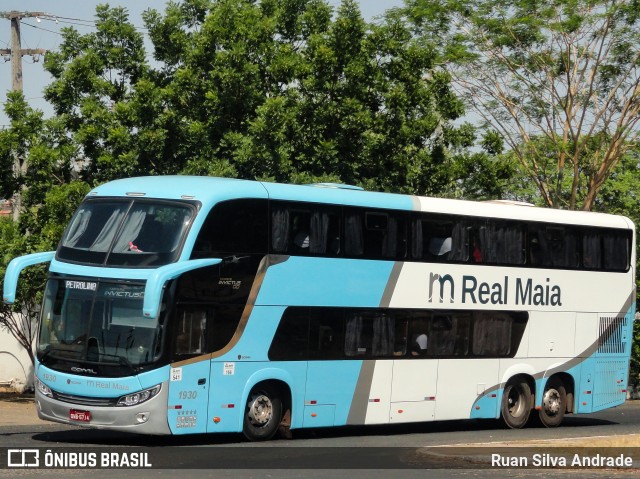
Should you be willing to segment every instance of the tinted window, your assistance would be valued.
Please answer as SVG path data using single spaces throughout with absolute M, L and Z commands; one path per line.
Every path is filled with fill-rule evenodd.
M 345 315 L 345 343 L 344 352 L 347 357 L 381 357 L 390 356 L 394 353 L 395 337 L 395 318 L 389 311 L 377 310 L 370 311 L 364 310 L 346 310 Z
M 345 333 L 343 317 L 341 309 L 333 308 L 309 308 L 309 359 L 340 359 L 344 358 Z
M 89 200 L 83 203 L 74 215 L 61 242 L 58 255 L 61 259 L 92 264 L 104 264 L 116 266 L 157 266 L 167 264 L 176 260 L 184 237 L 195 213 L 195 207 L 185 203 L 159 201 L 122 199 L 118 201 Z
M 452 261 L 466 261 L 469 256 L 469 229 L 463 221 L 455 222 L 448 218 L 441 219 L 426 217 L 416 218 L 412 223 L 412 258 L 419 261 L 435 262 Z
M 214 255 L 257 253 L 255 254 L 265 254 L 267 250 L 267 201 L 256 199 L 242 199 L 219 203 L 212 209 L 204 223 L 196 240 L 193 254 L 197 257 L 202 257 Z
M 630 246 L 630 242 L 629 233 L 625 231 L 609 231 L 604 237 L 603 246 L 604 262 L 603 266 L 605 270 L 625 271 L 629 268 Z
M 344 217 L 345 245 L 345 255 L 353 257 L 359 257 L 375 259 L 402 259 L 406 256 L 407 248 L 407 223 L 404 215 L 399 212 L 377 211 L 369 211 L 358 208 L 345 208 Z
M 505 265 L 520 265 L 525 263 L 525 226 L 510 222 L 492 220 L 487 222 L 478 228 L 477 234 L 473 235 L 472 242 L 473 250 L 471 256 L 474 262 L 483 263 Z
M 432 311 L 426 310 L 337 308 L 309 308 L 291 307 L 286 310 L 279 325 L 269 351 L 269 357 L 273 360 L 309 360 L 391 358 L 397 359 L 475 357 L 513 357 L 519 347 L 528 318 L 527 313 L 509 312 Z
M 271 219 L 271 243 L 273 252 L 282 254 L 303 255 L 336 256 L 340 251 L 339 209 L 318 205 L 299 203 L 286 203 L 274 202 L 272 206 Z
M 184 304 L 177 307 L 175 327 L 173 335 L 173 350 L 178 359 L 182 359 L 186 356 L 200 355 L 213 352 L 223 349 L 231 340 L 237 328 L 242 316 L 243 307 L 239 305 L 202 305 Z
M 588 269 L 598 269 L 602 268 L 602 235 L 596 231 L 590 231 L 592 232 L 587 232 L 583 235 L 582 244 L 582 256 L 583 266 Z
M 530 265 L 541 267 L 576 268 L 580 265 L 579 256 L 578 240 L 579 236 L 577 230 L 574 228 L 552 225 L 532 225 L 529 229 L 529 247 Z
M 486 313 L 477 313 L 476 316 L 473 329 L 473 342 L 472 351 L 474 356 L 496 357 L 500 357 L 509 355 L 511 348 L 512 318 L 506 314 L 488 312 Z

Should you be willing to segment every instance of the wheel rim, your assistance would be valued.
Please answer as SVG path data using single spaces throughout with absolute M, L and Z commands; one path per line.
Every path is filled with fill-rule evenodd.
M 519 387 L 514 387 L 509 391 L 508 398 L 508 408 L 509 414 L 513 417 L 521 417 L 525 412 L 526 407 L 523 393 Z
M 560 411 L 561 405 L 561 397 L 560 392 L 553 388 L 549 388 L 551 389 L 546 390 L 543 396 L 543 403 L 542 405 L 545 413 L 549 416 L 553 416 L 557 415 Z
M 263 427 L 270 421 L 273 416 L 273 405 L 270 398 L 263 394 L 258 394 L 251 397 L 248 404 L 248 417 L 252 426 Z

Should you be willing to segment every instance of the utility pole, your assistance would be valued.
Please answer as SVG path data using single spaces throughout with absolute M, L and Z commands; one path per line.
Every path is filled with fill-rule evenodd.
M 11 49 L 1 49 L 0 54 L 5 55 L 11 55 L 12 77 L 12 90 L 17 91 L 23 91 L 22 59 L 22 55 L 32 55 L 43 54 L 47 51 L 43 49 L 21 49 L 20 22 L 22 18 L 28 18 L 46 16 L 45 12 L 24 12 L 12 11 L 10 12 L 0 12 L 0 18 L 10 19 L 11 23 Z M 18 220 L 21 207 L 21 194 L 19 190 L 15 195 L 12 204 L 14 222 Z M 16 157 L 14 163 L 14 175 L 18 178 L 26 172 L 26 163 L 20 158 Z

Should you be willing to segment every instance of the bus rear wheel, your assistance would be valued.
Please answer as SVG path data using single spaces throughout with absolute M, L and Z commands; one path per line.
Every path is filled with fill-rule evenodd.
M 501 406 L 501 413 L 503 420 L 508 427 L 516 429 L 524 427 L 528 420 L 532 407 L 532 400 L 531 389 L 527 381 L 521 379 L 517 379 L 509 382 L 504 390 Z
M 276 389 L 269 385 L 259 385 L 252 390 L 248 397 L 245 412 L 243 424 L 243 433 L 247 439 L 254 441 L 258 441 L 271 439 L 277 431 L 282 418 L 282 401 Z
M 560 425 L 563 419 L 567 404 L 566 388 L 561 380 L 557 378 L 552 378 L 548 380 L 543 393 L 541 407 L 539 411 L 539 418 L 541 423 L 547 427 L 556 427 Z

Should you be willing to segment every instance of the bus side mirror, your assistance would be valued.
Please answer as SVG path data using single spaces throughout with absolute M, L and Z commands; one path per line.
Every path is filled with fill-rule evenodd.
M 152 272 L 147 280 L 145 288 L 143 307 L 143 317 L 154 318 L 158 317 L 159 311 L 160 303 L 164 286 L 167 281 L 176 278 L 182 274 L 189 271 L 221 263 L 223 259 L 213 258 L 207 259 L 200 259 L 174 263 L 157 268 Z
M 51 261 L 55 255 L 55 251 L 50 251 L 48 252 L 34 253 L 14 258 L 8 265 L 5 273 L 4 284 L 3 299 L 5 303 L 11 304 L 15 302 L 18 279 L 22 270 L 29 266 L 37 264 Z

